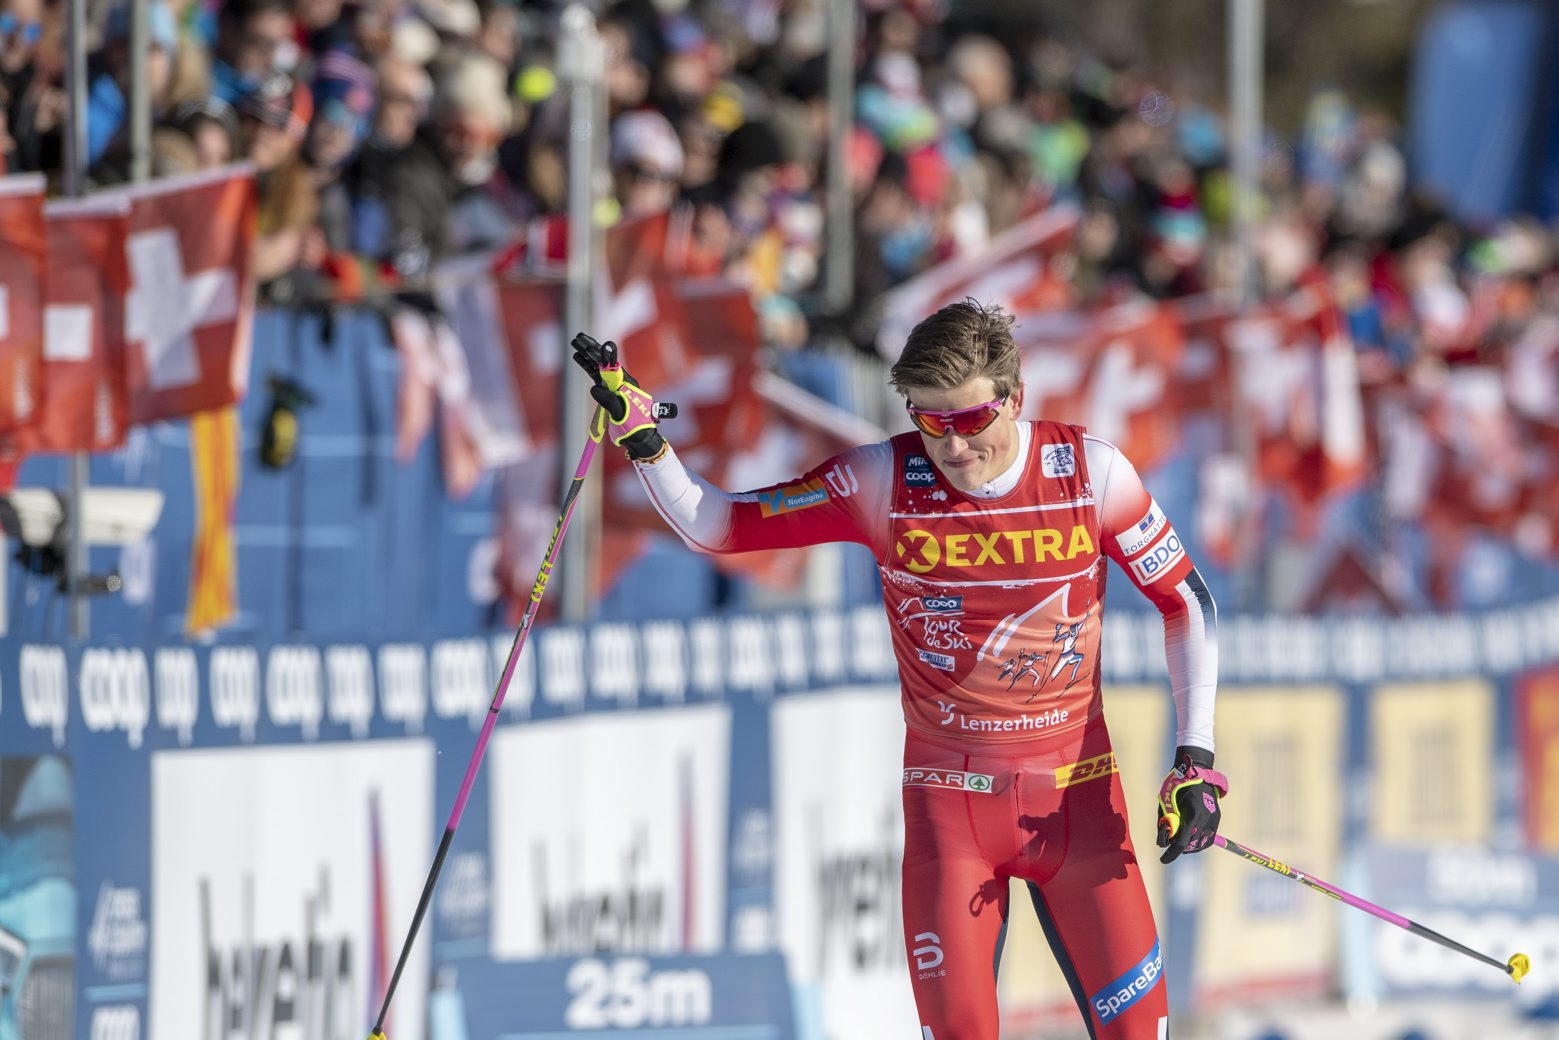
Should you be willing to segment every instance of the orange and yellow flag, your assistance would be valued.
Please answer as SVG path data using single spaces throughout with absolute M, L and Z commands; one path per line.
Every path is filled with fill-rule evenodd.
M 230 406 L 196 413 L 190 417 L 191 460 L 196 508 L 196 524 L 192 547 L 189 606 L 186 617 L 186 633 L 191 635 L 219 627 L 236 615 L 236 563 L 233 528 L 239 485 L 239 435 L 237 407 Z

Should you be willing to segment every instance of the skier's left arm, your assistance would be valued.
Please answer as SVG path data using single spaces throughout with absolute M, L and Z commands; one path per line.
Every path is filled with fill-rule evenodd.
M 1159 802 L 1159 846 L 1167 848 L 1161 860 L 1167 864 L 1183 852 L 1198 852 L 1212 844 L 1221 815 L 1217 799 L 1227 792 L 1227 780 L 1213 768 L 1214 754 L 1213 720 L 1217 681 L 1216 608 L 1179 535 L 1144 486 L 1133 464 L 1115 446 L 1092 437 L 1085 439 L 1088 467 L 1094 484 L 1104 552 L 1119 564 L 1138 589 L 1158 608 L 1163 618 L 1167 664 L 1177 717 L 1177 746 L 1173 767 L 1161 787 Z

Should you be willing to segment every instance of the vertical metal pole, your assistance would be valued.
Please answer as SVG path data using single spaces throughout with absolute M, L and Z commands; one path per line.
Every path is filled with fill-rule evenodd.
M 64 158 L 61 187 L 64 197 L 75 198 L 84 194 L 84 178 L 88 152 L 86 119 L 87 85 L 86 79 L 85 0 L 67 0 L 67 78 L 68 112 L 65 125 Z M 82 453 L 72 455 L 69 466 L 70 490 L 66 521 L 67 556 L 66 565 L 66 586 L 69 605 L 69 632 L 72 638 L 85 639 L 89 633 L 89 605 L 81 587 L 87 567 L 87 548 L 83 539 L 83 505 L 89 478 L 89 455 Z
M 151 167 L 150 139 L 151 135 L 151 101 L 147 65 L 149 48 L 151 44 L 149 30 L 150 0 L 131 0 L 130 61 L 131 75 L 128 118 L 129 122 L 131 157 L 130 174 L 132 182 L 140 183 L 150 179 Z M 166 57 L 171 61 L 172 55 Z
M 826 0 L 828 33 L 827 76 L 828 132 L 825 177 L 826 207 L 823 306 L 830 315 L 843 315 L 854 301 L 855 200 L 850 182 L 848 142 L 853 121 L 856 68 L 858 0 Z M 806 581 L 806 602 L 814 606 L 825 606 L 842 602 L 845 591 L 841 552 L 837 546 L 827 545 L 809 554 Z
M 1231 121 L 1231 169 L 1234 185 L 1232 217 L 1233 245 L 1233 265 L 1239 304 L 1243 308 L 1254 302 L 1258 289 L 1254 247 L 1259 194 L 1262 143 L 1264 0 L 1229 0 L 1229 39 L 1231 75 L 1229 80 Z
M 829 134 L 826 175 L 827 213 L 825 273 L 825 301 L 828 311 L 838 315 L 850 305 L 854 288 L 854 198 L 849 181 L 848 140 L 853 118 L 856 53 L 856 0 L 829 0 L 829 46 L 827 70 L 829 120 Z
M 84 195 L 84 177 L 88 151 L 86 119 L 87 88 L 86 71 L 85 0 L 66 0 L 66 82 L 68 108 L 65 126 L 61 188 L 63 196 L 73 198 Z
M 1235 299 L 1242 314 L 1259 300 L 1260 287 L 1255 252 L 1255 237 L 1260 195 L 1264 54 L 1264 0 L 1228 0 L 1229 104 L 1231 115 L 1230 161 L 1233 186 L 1231 221 Z M 1256 436 L 1253 422 L 1243 409 L 1242 390 L 1249 362 L 1238 351 L 1233 359 L 1236 403 L 1232 432 L 1244 477 L 1245 511 L 1237 536 L 1238 565 L 1235 581 L 1237 605 L 1245 611 L 1264 606 L 1262 571 L 1264 525 L 1256 479 Z
M 592 13 L 578 2 L 564 9 L 558 66 L 569 89 L 568 199 L 568 254 L 560 367 L 561 421 L 558 440 L 560 489 L 570 478 L 565 454 L 588 421 L 590 400 L 568 360 L 567 344 L 577 332 L 591 331 L 596 270 L 595 214 L 599 182 L 596 174 L 603 154 L 606 130 L 603 105 L 604 56 Z M 584 622 L 589 615 L 591 574 L 588 569 L 601 520 L 599 482 L 583 485 L 576 506 L 575 522 L 581 526 L 575 537 L 561 546 L 561 609 L 565 621 Z

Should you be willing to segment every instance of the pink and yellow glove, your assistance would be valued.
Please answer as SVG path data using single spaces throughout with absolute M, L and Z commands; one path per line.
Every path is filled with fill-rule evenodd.
M 1160 862 L 1168 864 L 1182 854 L 1202 851 L 1213 843 L 1221 818 L 1218 799 L 1228 793 L 1228 782 L 1223 774 L 1213 769 L 1213 752 L 1196 746 L 1179 746 L 1175 754 L 1176 764 L 1163 781 L 1158 798 L 1157 846 L 1165 849 Z
M 666 445 L 657 428 L 660 419 L 676 417 L 675 404 L 658 404 L 649 393 L 643 390 L 620 363 L 616 344 L 610 341 L 602 343 L 584 333 L 579 333 L 572 341 L 573 359 L 592 379 L 591 396 L 601 407 L 605 425 L 591 432 L 598 438 L 604 434 L 636 461 L 654 461 L 665 451 Z

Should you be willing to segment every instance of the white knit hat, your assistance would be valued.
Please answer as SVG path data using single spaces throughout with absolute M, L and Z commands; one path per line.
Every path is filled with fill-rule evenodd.
M 514 113 L 506 88 L 507 75 L 502 65 L 487 55 L 473 53 L 466 56 L 440 80 L 438 92 L 440 108 L 445 111 L 476 115 L 503 132 L 509 129 Z
M 612 166 L 618 168 L 635 164 L 646 166 L 667 177 L 680 177 L 685 157 L 677 134 L 666 117 L 657 111 L 645 109 L 622 114 L 612 124 L 610 142 L 610 160 Z

